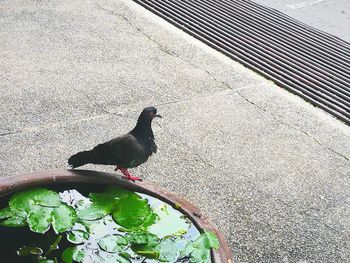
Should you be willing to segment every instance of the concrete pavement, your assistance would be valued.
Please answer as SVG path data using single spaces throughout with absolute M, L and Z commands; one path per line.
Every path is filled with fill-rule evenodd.
M 0 2 L 0 117 L 0 166 L 1 176 L 45 169 L 67 169 L 66 160 L 70 155 L 128 131 L 132 128 L 141 109 L 154 104 L 164 119 L 154 122 L 154 130 L 160 151 L 144 165 L 134 170 L 135 174 L 170 190 L 191 201 L 213 220 L 226 237 L 232 249 L 237 263 L 250 262 L 299 262 L 350 262 L 350 128 L 328 114 L 314 107 L 196 40 L 130 1 L 125 0 L 81 1 L 17 1 Z M 114 168 L 88 165 L 84 168 L 112 172 Z

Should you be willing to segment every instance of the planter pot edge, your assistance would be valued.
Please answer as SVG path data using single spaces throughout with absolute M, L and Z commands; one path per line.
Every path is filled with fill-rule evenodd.
M 232 254 L 224 237 L 220 231 L 217 228 L 207 217 L 203 216 L 199 209 L 186 200 L 177 196 L 173 193 L 159 187 L 151 183 L 145 182 L 134 182 L 125 180 L 119 175 L 108 173 L 89 170 L 50 170 L 46 171 L 41 171 L 23 174 L 2 178 L 0 180 L 0 197 L 28 188 L 32 187 L 74 183 L 82 183 L 111 184 L 125 188 L 132 191 L 135 191 L 153 196 L 160 199 L 173 206 L 183 213 L 193 221 L 199 230 L 209 230 L 215 232 L 219 240 L 220 245 L 218 250 L 211 249 L 212 258 L 214 263 L 233 263 Z

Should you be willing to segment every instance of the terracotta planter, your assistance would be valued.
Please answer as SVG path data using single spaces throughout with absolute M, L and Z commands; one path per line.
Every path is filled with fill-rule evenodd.
M 155 197 L 173 206 L 177 205 L 180 206 L 179 211 L 180 211 L 193 221 L 197 228 L 200 230 L 206 229 L 215 232 L 220 242 L 220 246 L 218 250 L 212 250 L 212 263 L 233 263 L 232 255 L 226 241 L 223 236 L 211 222 L 194 206 L 187 201 L 173 194 L 150 183 L 144 182 L 135 182 L 125 180 L 115 174 L 106 173 L 88 170 L 60 170 L 58 171 L 44 171 L 8 177 L 0 180 L 0 197 L 32 187 L 54 185 L 79 183 L 92 184 L 102 184 L 115 185 L 129 190 L 147 194 Z

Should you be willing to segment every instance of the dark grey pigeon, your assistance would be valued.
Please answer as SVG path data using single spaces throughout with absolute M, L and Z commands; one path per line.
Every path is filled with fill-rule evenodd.
M 136 167 L 146 162 L 150 155 L 157 152 L 157 147 L 154 140 L 154 137 L 151 125 L 152 120 L 156 117 L 162 117 L 157 112 L 156 107 L 146 107 L 141 113 L 136 124 L 135 128 L 126 134 L 115 138 L 107 142 L 98 145 L 91 150 L 79 152 L 68 159 L 68 164 L 73 168 L 75 168 L 87 164 L 116 165 L 115 171 L 120 170 L 126 179 L 133 180 L 141 180 L 141 178 L 131 175 L 127 169 Z

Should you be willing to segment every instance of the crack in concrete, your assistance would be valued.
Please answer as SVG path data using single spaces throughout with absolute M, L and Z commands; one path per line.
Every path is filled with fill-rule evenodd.
M 9 132 L 5 132 L 0 134 L 0 137 L 5 136 L 16 134 L 21 133 L 21 131 L 13 131 L 11 132 L 10 130 Z
M 104 7 L 97 3 L 93 1 L 93 2 L 98 8 L 107 12 L 110 14 L 117 16 L 121 18 L 128 23 L 128 24 L 139 32 L 145 37 L 152 42 L 158 46 L 160 50 L 169 55 L 173 56 L 175 53 L 170 52 L 169 50 L 164 47 L 159 43 L 152 38 L 133 23 L 125 16 L 115 11 Z
M 275 120 L 279 123 L 288 127 L 289 128 L 302 133 L 311 139 L 319 145 L 337 155 L 348 161 L 350 161 L 349 157 L 341 153 L 322 143 L 313 136 L 307 132 L 301 129 L 291 125 L 282 121 L 273 114 L 262 107 L 258 105 L 244 96 L 237 90 L 236 89 L 236 93 L 247 102 L 257 108 L 261 110 L 269 115 Z
M 86 117 L 73 120 L 57 122 L 53 123 L 48 123 L 44 125 L 28 127 L 15 131 L 0 134 L 0 136 L 7 136 L 28 132 L 36 132 L 42 129 L 51 129 L 54 127 L 64 128 L 69 126 L 69 125 L 86 121 L 96 119 L 110 115 L 121 115 L 118 113 L 111 113 L 109 114 L 101 114 L 93 116 Z
M 197 150 L 192 147 L 191 147 L 180 137 L 164 129 L 163 128 L 160 124 L 156 123 L 163 131 L 164 132 L 170 135 L 171 137 L 176 138 L 176 141 L 180 143 L 185 147 L 190 149 L 191 153 L 192 153 L 203 163 L 207 166 L 213 168 L 216 172 L 220 172 L 222 174 L 220 175 L 227 174 L 227 171 L 219 167 L 217 167 L 206 160 L 197 152 Z M 244 176 L 242 175 L 249 183 L 251 189 L 252 189 L 257 193 L 259 193 L 262 197 L 274 200 L 276 202 L 278 202 L 288 209 L 289 207 L 290 209 L 290 204 L 282 199 L 260 189 L 255 185 L 255 180 L 250 178 L 251 177 Z M 338 230 L 330 226 L 323 222 L 320 222 L 319 225 L 328 228 L 334 233 L 341 235 L 342 233 Z M 306 216 L 307 211 L 311 211 L 313 209 L 311 208 L 307 208 L 307 209 L 303 211 L 300 211 L 297 213 L 303 216 Z M 284 214 L 280 214 L 283 218 L 287 218 Z M 312 217 L 311 217 L 307 219 L 312 219 Z M 267 112 L 267 111 L 263 109 L 263 110 Z M 258 107 L 260 106 L 255 105 Z
M 38 131 L 42 129 L 45 129 L 53 127 L 62 127 L 60 128 L 68 127 L 68 125 L 96 119 L 111 115 L 116 115 L 125 118 L 130 118 L 132 117 L 125 116 L 120 113 L 121 112 L 113 111 L 109 111 L 104 109 L 97 103 L 92 100 L 85 94 L 83 94 L 86 98 L 94 104 L 97 108 L 103 112 L 103 113 L 91 116 L 80 118 L 74 120 L 54 122 L 38 126 L 26 127 L 22 129 L 19 130 L 0 133 L 0 137 L 3 136 L 8 136 L 21 133 L 28 132 Z M 210 95 L 206 94 L 203 96 L 199 96 L 171 101 L 158 104 L 154 105 L 155 106 L 161 106 L 179 103 L 189 101 L 194 99 L 203 98 L 207 97 L 212 95 L 212 92 Z M 117 108 L 121 108 L 121 105 L 120 107 Z
M 220 80 L 217 78 L 209 71 L 183 58 L 178 54 L 165 47 L 154 39 L 149 35 L 145 33 L 142 29 L 138 27 L 128 19 L 128 18 L 121 14 L 116 12 L 113 10 L 103 7 L 97 3 L 95 2 L 93 3 L 99 8 L 111 14 L 119 17 L 126 21 L 127 23 L 139 32 L 150 41 L 156 45 L 163 52 L 188 64 L 197 69 L 201 70 L 211 77 L 213 80 L 222 84 L 226 87 L 231 90 L 235 90 L 229 84 L 224 81 Z M 245 88 L 240 88 L 243 89 L 247 89 Z

